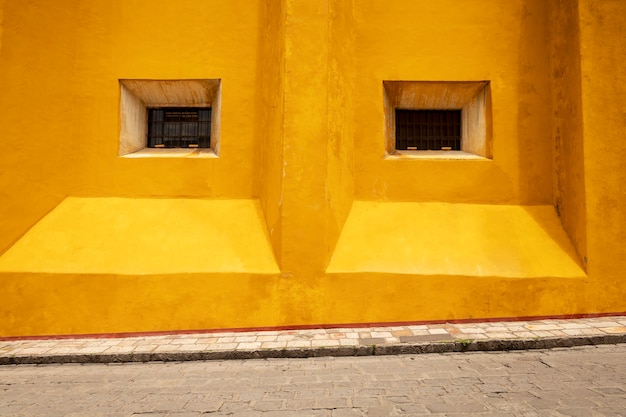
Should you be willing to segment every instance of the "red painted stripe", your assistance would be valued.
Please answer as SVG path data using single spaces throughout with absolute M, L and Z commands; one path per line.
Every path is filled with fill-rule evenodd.
M 0 341 L 39 340 L 70 339 L 101 339 L 154 336 L 196 334 L 206 334 L 228 332 L 245 332 L 278 331 L 343 328 L 360 328 L 406 326 L 444 324 L 448 323 L 453 324 L 496 322 L 534 321 L 545 320 L 564 320 L 618 316 L 626 316 L 626 312 L 613 312 L 611 313 L 596 313 L 540 316 L 518 317 L 486 318 L 453 319 L 447 320 L 413 321 L 385 322 L 352 323 L 295 325 L 260 327 L 186 330 L 109 333 L 49 335 L 0 337 Z

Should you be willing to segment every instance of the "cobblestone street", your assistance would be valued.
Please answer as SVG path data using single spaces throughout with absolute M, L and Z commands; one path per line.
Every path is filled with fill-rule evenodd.
M 200 416 L 322 416 L 326 417 L 415 415 L 524 416 L 626 416 L 626 344 L 533 351 L 456 353 L 412 355 L 290 359 L 239 360 L 164 363 L 13 365 L 0 367 L 0 416 Z

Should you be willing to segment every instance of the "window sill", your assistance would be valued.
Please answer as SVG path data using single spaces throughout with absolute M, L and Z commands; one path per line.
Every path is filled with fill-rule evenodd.
M 429 159 L 438 160 L 478 160 L 489 161 L 491 159 L 464 151 L 435 151 L 401 150 L 396 150 L 391 154 L 386 154 L 384 159 L 389 160 L 431 160 Z
M 199 149 L 197 148 L 170 148 L 166 149 L 160 148 L 145 148 L 135 152 L 121 156 L 123 158 L 219 158 L 212 149 L 206 148 Z

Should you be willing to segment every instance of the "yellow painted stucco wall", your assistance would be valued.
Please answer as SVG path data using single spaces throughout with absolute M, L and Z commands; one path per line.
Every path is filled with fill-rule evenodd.
M 259 3 L 242 0 L 225 2 L 211 2 L 119 1 L 110 2 L 100 1 L 76 1 L 75 53 L 73 85 L 74 137 L 72 149 L 78 174 L 73 178 L 70 194 L 80 196 L 174 196 L 216 198 L 248 198 L 258 195 L 260 163 L 260 136 L 255 128 L 258 49 L 260 41 Z M 117 157 L 120 124 L 119 101 L 119 79 L 222 79 L 221 142 L 229 145 L 220 147 L 220 159 L 198 159 L 162 158 L 130 159 Z M 241 122 L 241 114 L 246 114 L 246 123 Z
M 626 169 L 624 165 L 626 158 L 626 145 L 622 139 L 626 133 L 626 69 L 623 64 L 626 52 L 622 46 L 625 32 L 623 17 L 626 12 L 626 4 L 618 0 L 602 1 L 581 1 L 579 5 L 581 54 L 584 172 L 588 270 L 589 278 L 593 285 L 592 297 L 606 303 L 623 304 L 626 297 L 626 246 L 625 242 L 626 224 Z
M 626 4 L 619 0 L 194 0 L 32 1 L 0 0 L 0 265 L 0 336 L 134 332 L 583 314 L 626 311 L 626 180 L 624 40 Z M 492 158 L 455 159 L 389 158 L 385 151 L 384 81 L 490 81 Z M 221 85 L 220 150 L 218 158 L 125 158 L 118 156 L 120 129 L 120 79 L 220 79 Z
M 425 1 L 399 2 L 355 1 L 357 37 L 357 82 L 360 92 L 356 106 L 357 129 L 355 135 L 359 140 L 361 151 L 356 154 L 356 198 L 368 200 L 435 201 L 506 204 L 543 204 L 551 202 L 552 147 L 550 129 L 550 99 L 548 61 L 548 1 L 464 1 L 445 0 L 433 2 Z M 384 159 L 383 127 L 382 90 L 381 80 L 464 81 L 490 80 L 493 106 L 493 160 L 423 160 L 413 161 Z M 408 176 L 416 181 L 405 181 Z
M 73 7 L 44 9 L 34 2 L 4 2 L 0 3 L 2 19 L 2 37 L 0 44 L 0 109 L 2 115 L 1 140 L 5 150 L 0 158 L 0 248 L 5 249 L 13 243 L 31 226 L 56 206 L 68 194 L 72 168 L 69 162 L 72 155 L 71 146 L 72 118 L 68 116 L 72 108 L 72 89 L 74 42 Z M 36 123 L 29 117 L 23 117 L 26 112 L 36 114 Z
M 554 116 L 552 122 L 552 135 L 554 139 L 554 167 L 553 171 L 554 185 L 553 200 L 564 228 L 568 233 L 581 259 L 586 263 L 586 218 L 583 119 L 582 112 L 580 41 L 579 17 L 577 3 L 571 4 L 567 1 L 559 1 L 550 11 L 550 23 L 552 38 L 550 56 L 552 83 L 552 111 Z

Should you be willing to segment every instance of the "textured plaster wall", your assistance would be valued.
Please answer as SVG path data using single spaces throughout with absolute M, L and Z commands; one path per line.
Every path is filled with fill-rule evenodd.
M 256 92 L 258 101 L 256 136 L 261 139 L 261 146 L 259 150 L 261 157 L 261 163 L 258 174 L 261 178 L 260 185 L 260 200 L 262 205 L 267 226 L 277 260 L 281 260 L 282 236 L 282 185 L 284 172 L 283 157 L 284 135 L 283 125 L 284 117 L 284 106 L 285 52 L 284 48 L 285 36 L 285 0 L 275 1 L 268 0 L 263 2 L 260 15 L 260 33 L 257 53 L 258 61 L 258 80 Z
M 256 95 L 260 3 L 245 0 L 200 2 L 196 1 L 173 2 L 158 0 L 147 3 L 143 1 L 98 1 L 77 2 L 75 23 L 76 61 L 74 83 L 74 128 L 73 151 L 76 156 L 74 163 L 79 173 L 71 184 L 73 196 L 140 196 L 246 198 L 259 195 L 260 138 L 255 131 Z M 148 158 L 119 158 L 119 79 L 221 79 L 222 105 L 220 129 L 220 159 Z
M 74 65 L 75 19 L 75 1 L 62 0 L 52 5 L 46 1 L 17 2 L 11 1 L 0 3 L 1 28 L 0 55 L 0 137 L 4 148 L 0 154 L 0 254 L 4 251 L 30 227 L 58 204 L 69 192 L 69 182 L 74 175 L 72 138 L 74 106 L 72 101 Z
M 626 69 L 626 51 L 623 47 L 626 31 L 623 18 L 626 14 L 626 3 L 618 0 L 579 0 L 581 56 L 583 133 L 584 141 L 584 174 L 586 198 L 587 242 L 588 274 L 597 292 L 593 300 L 603 309 L 605 304 L 621 305 L 625 310 L 626 288 L 626 246 L 624 242 L 626 234 L 626 169 L 624 165 L 626 158 Z
M 318 2 L 283 1 L 266 3 L 265 40 L 261 64 L 263 74 L 260 93 L 265 140 L 264 145 L 261 196 L 272 238 L 286 277 L 292 277 L 295 271 L 303 272 L 306 276 L 323 270 L 349 209 L 352 199 L 352 108 L 351 95 L 353 91 L 353 65 L 351 61 L 353 41 L 351 2 L 322 1 Z
M 296 282 L 323 271 L 325 221 L 326 212 L 324 207 L 327 157 L 326 147 L 328 131 L 328 73 L 327 68 L 329 56 L 329 1 L 307 2 L 288 0 L 286 6 L 285 75 L 284 132 L 285 136 L 283 182 L 283 219 L 282 268 L 284 277 Z
M 543 204 L 552 201 L 551 181 L 552 151 L 550 128 L 550 96 L 548 63 L 547 2 L 543 0 L 526 0 L 504 1 L 497 0 L 385 2 L 371 0 L 356 2 L 356 59 L 358 94 L 355 104 L 357 125 L 355 129 L 356 159 L 356 198 L 369 200 L 470 202 L 483 203 Z M 382 80 L 461 81 L 490 80 L 493 112 L 493 160 L 436 161 L 432 160 L 404 160 L 382 159 L 385 153 Z
M 59 2 L 3 0 L 0 75 L 0 138 L 9 145 L 0 154 L 0 248 L 6 248 L 68 195 L 89 200 L 90 214 L 116 224 L 120 246 L 91 238 L 90 228 L 105 235 L 103 223 L 84 221 L 78 234 L 70 212 L 43 234 L 32 228 L 31 242 L 42 236 L 41 246 L 18 245 L 21 260 L 0 271 L 5 296 L 0 306 L 0 335 L 86 333 L 525 316 L 625 311 L 624 251 L 626 196 L 624 129 L 625 94 L 623 4 L 617 0 L 579 0 L 578 12 L 568 0 L 356 1 L 331 0 L 231 1 L 224 0 Z M 385 160 L 383 80 L 491 80 L 493 119 L 493 160 Z M 119 78 L 222 79 L 221 152 L 217 159 L 119 159 Z M 163 258 L 151 260 L 149 251 L 122 237 L 138 231 L 137 199 L 146 212 L 162 206 L 164 196 L 171 199 L 162 214 L 179 233 L 163 233 L 158 215 L 144 237 L 154 248 L 187 241 L 189 229 L 204 248 L 223 242 L 248 250 L 257 242 L 272 242 L 255 255 L 266 268 L 227 271 L 240 252 L 217 251 L 222 258 L 206 260 L 208 265 L 185 271 L 184 253 L 174 273 L 159 272 Z M 260 199 L 244 214 L 231 213 L 228 202 L 217 212 L 243 217 L 236 233 L 207 224 L 194 228 L 203 215 L 180 198 L 211 200 Z M 77 251 L 60 243 L 71 234 L 79 236 L 104 259 L 128 251 L 139 251 L 147 267 L 133 265 L 133 274 L 121 274 L 105 261 L 95 274 L 88 256 L 76 262 Z M 458 245 L 463 226 L 445 219 L 450 211 L 468 218 L 473 237 L 451 262 L 438 250 L 420 247 L 431 240 Z M 398 248 L 408 242 L 404 265 L 398 265 L 388 247 L 373 272 L 361 248 L 382 236 Z M 55 262 L 76 270 L 57 272 L 28 270 L 29 249 L 51 245 Z M 431 236 L 401 225 L 418 211 L 433 221 Z M 478 254 L 497 271 L 518 265 L 509 277 L 480 271 L 473 254 Z M 334 269 L 327 269 L 337 246 L 345 256 Z M 427 268 L 414 258 L 424 253 L 432 255 Z M 113 212 L 106 206 L 107 196 L 120 197 Z M 561 257 L 536 257 L 545 246 Z M 194 216 L 174 216 L 180 206 L 193 211 Z M 559 225 L 559 220 L 581 259 L 577 258 Z M 495 259 L 491 248 L 498 248 L 508 259 Z M 248 227 L 244 224 L 267 225 L 267 233 Z M 355 239 L 343 236 L 346 220 Z M 42 224 L 58 217 L 62 204 Z M 34 107 L 38 119 L 26 117 Z M 586 255 L 586 274 L 579 264 Z M 522 204 L 543 206 L 526 210 Z
M 4 0 L 0 0 L 0 51 L 1 53 L 2 45 L 2 27 L 3 23 L 4 5 Z
M 581 75 L 578 0 L 556 0 L 551 3 L 550 13 L 551 43 L 551 65 L 550 69 L 552 85 L 552 131 L 554 147 L 554 203 L 564 228 L 575 246 L 581 260 L 586 264 L 586 220 L 584 150 L 583 123 L 581 95 Z
M 356 65 L 355 56 L 354 2 L 350 0 L 333 0 L 328 3 L 330 8 L 329 25 L 328 99 L 328 125 L 326 197 L 327 211 L 326 247 L 327 253 L 323 261 L 325 267 L 333 251 L 337 240 L 350 210 L 354 195 L 354 146 L 355 130 L 354 107 L 355 97 L 358 93 L 355 80 Z

